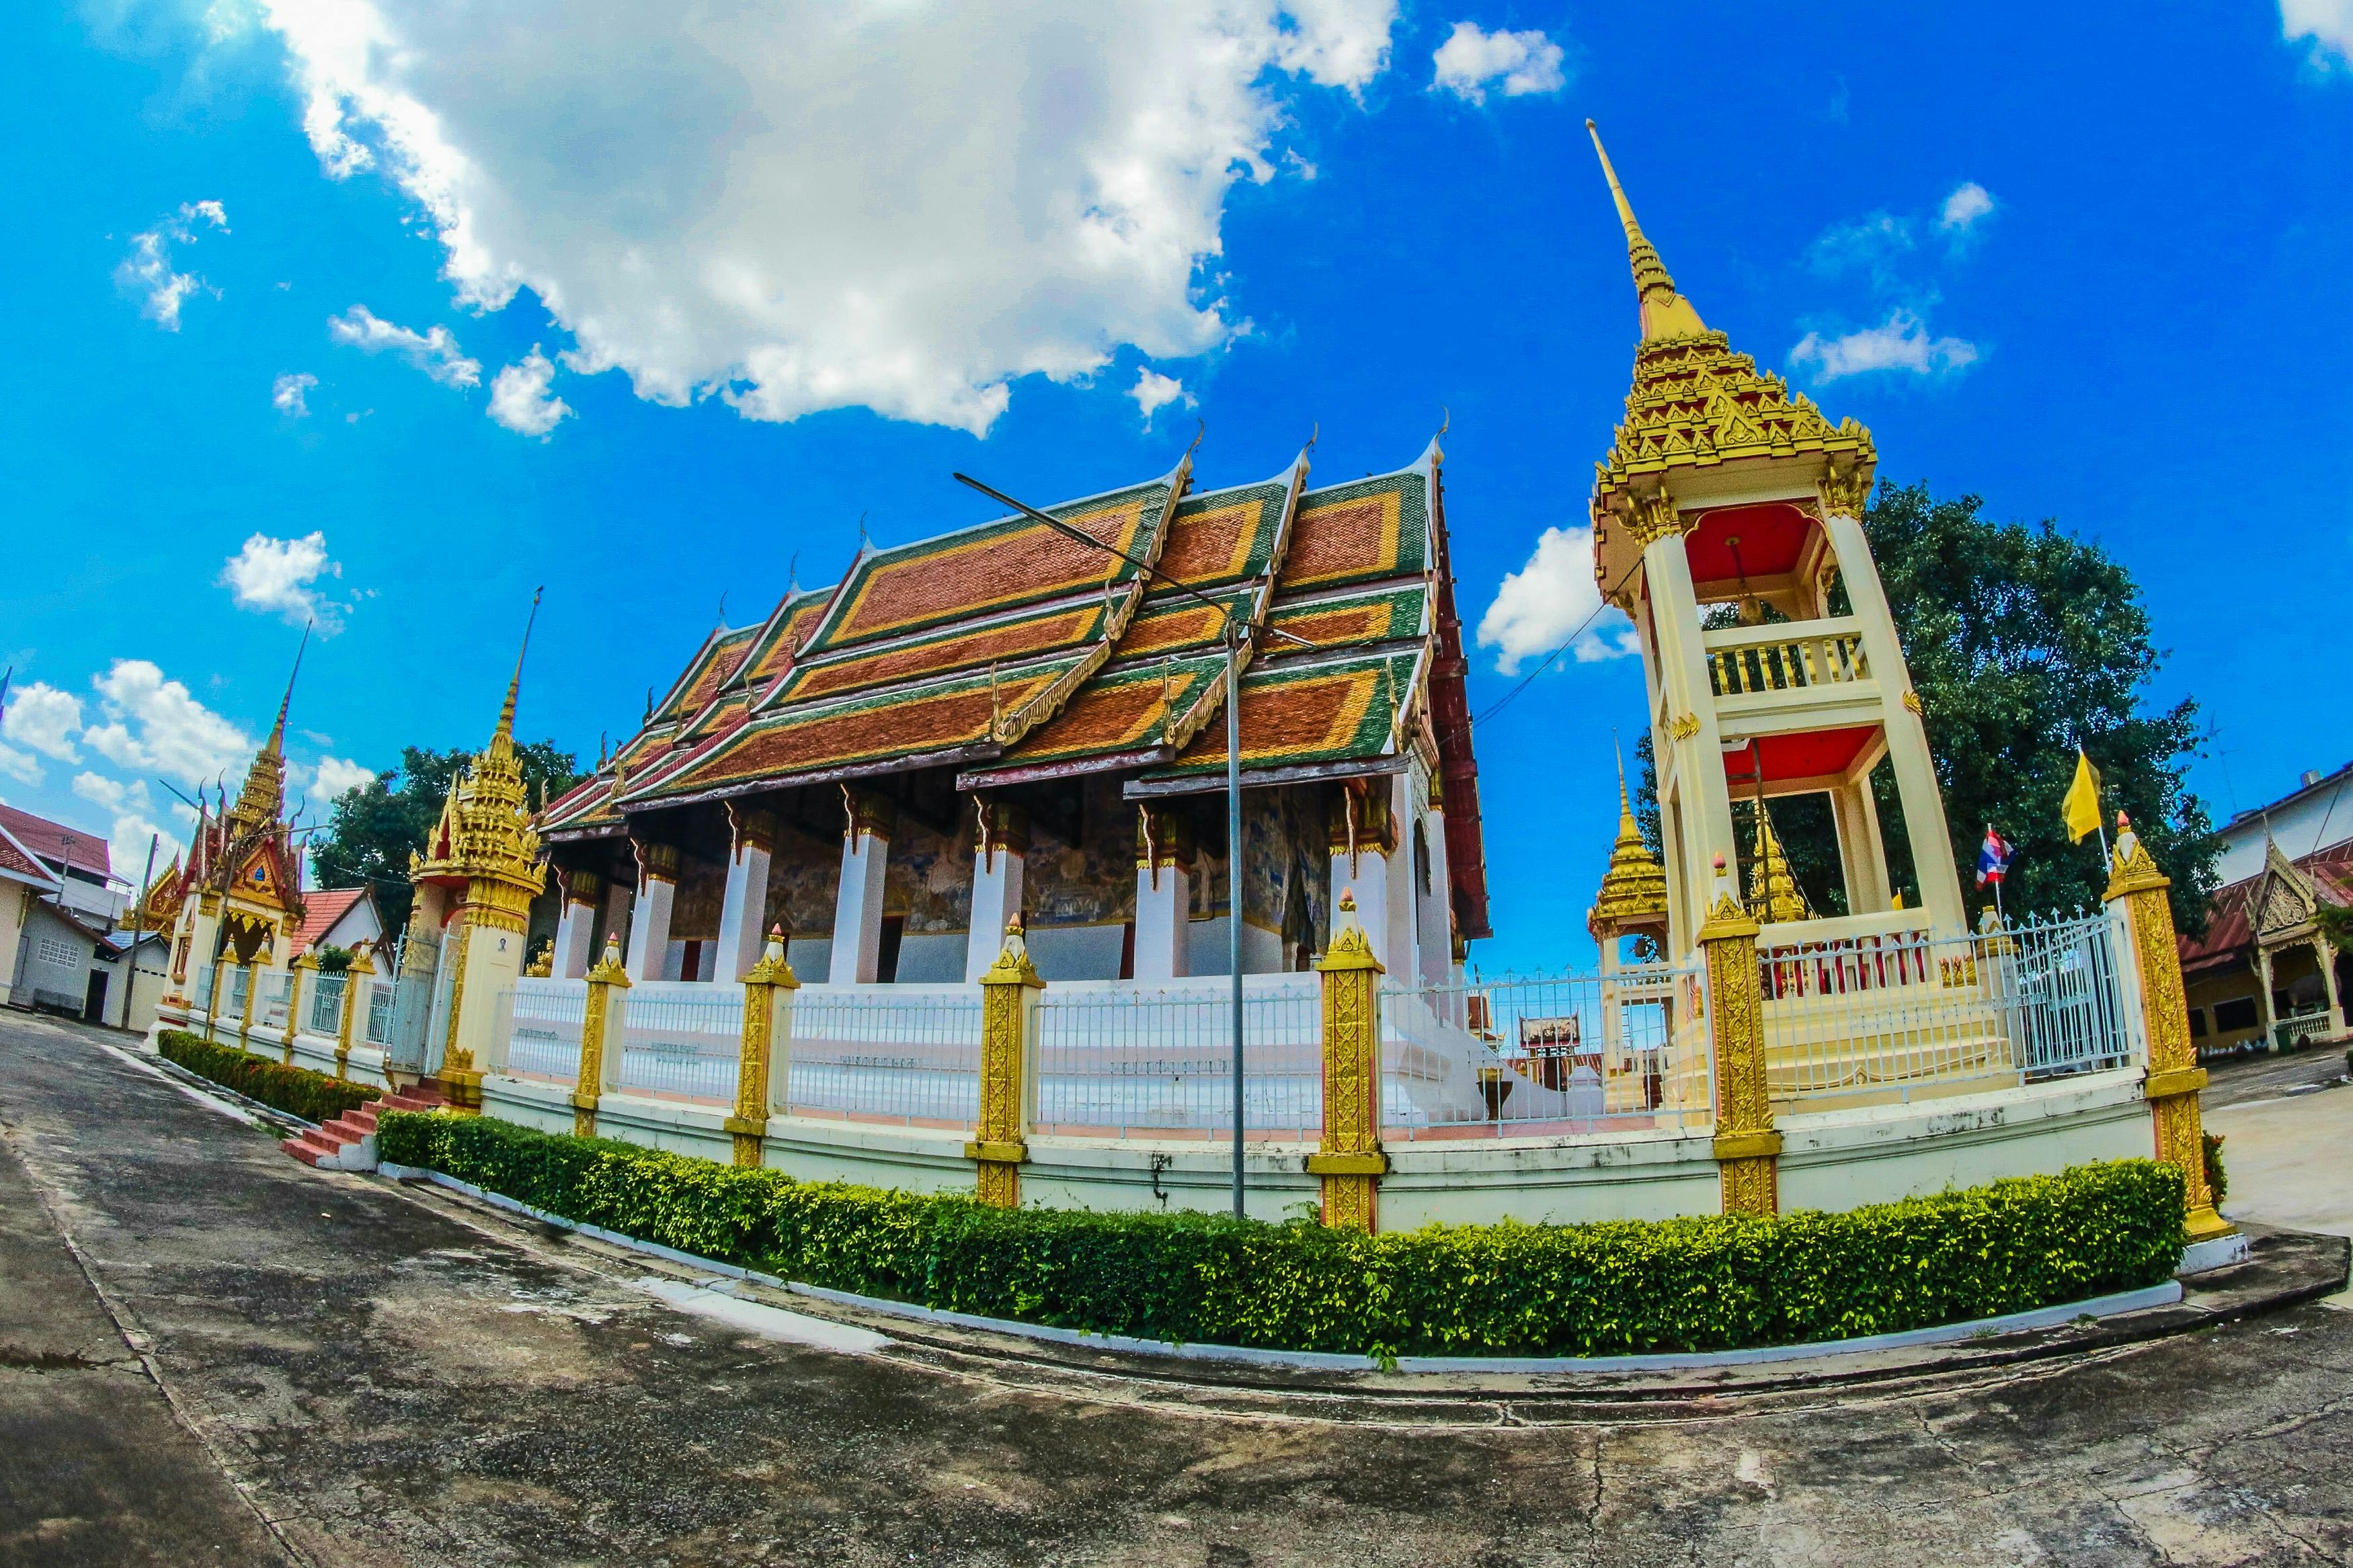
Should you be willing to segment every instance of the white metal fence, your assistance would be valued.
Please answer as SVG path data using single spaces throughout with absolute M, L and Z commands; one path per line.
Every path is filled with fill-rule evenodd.
M 281 1036 L 286 1027 L 291 997 L 293 976 L 288 971 L 262 971 L 259 978 L 259 990 L 257 999 L 254 1020 L 256 1026 Z
M 364 1037 L 367 1044 L 381 1049 L 389 1046 L 392 1038 L 396 991 L 393 983 L 370 979 L 367 987 Z
M 585 981 L 524 979 L 501 996 L 495 1024 L 498 1037 L 493 1059 L 516 1075 L 570 1082 L 577 1079 L 587 991 Z
M 314 976 L 303 1028 L 313 1035 L 334 1037 L 340 1035 L 343 1002 L 349 981 L 345 974 L 322 974 Z
M 606 1049 L 619 1048 L 617 1081 L 621 1088 L 731 1103 L 735 1096 L 744 1002 L 741 987 L 667 982 L 647 982 L 614 994 L 622 1001 L 617 1041 L 608 1037 Z M 571 1038 L 573 1070 L 577 1071 L 578 1037 L 576 1026 Z
M 787 1099 L 793 1112 L 916 1125 L 970 1127 L 977 1115 L 982 1006 L 978 986 L 897 985 L 886 987 L 806 986 L 794 994 Z
M 1153 989 L 1067 984 L 1043 992 L 1039 1005 L 1037 1129 L 1043 1133 L 1080 1136 L 1229 1137 L 1233 1121 L 1232 1019 L 1229 983 L 1222 979 L 1206 984 Z M 1316 974 L 1244 976 L 1243 1039 L 1245 1136 L 1313 1142 L 1319 1134 L 1322 1121 L 1321 1000 Z
M 1969 1091 L 2130 1064 L 2142 1051 L 2138 1018 L 2121 966 L 2124 951 L 2120 917 L 2102 913 L 2028 921 L 2017 929 L 1953 938 L 1911 933 L 1888 938 L 1869 951 L 1780 948 L 1760 955 L 1767 1082 L 1774 1098 L 1906 1101 L 1920 1095 Z
M 1524 1136 L 1701 1127 L 1712 1120 L 1711 1058 L 1696 966 L 1641 965 L 1609 973 L 1504 977 L 1441 987 L 1384 987 L 1381 998 L 1384 1138 L 1405 1141 L 1469 1136 Z

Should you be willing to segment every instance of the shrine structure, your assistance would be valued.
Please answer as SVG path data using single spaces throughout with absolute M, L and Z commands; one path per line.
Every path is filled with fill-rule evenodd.
M 1691 955 L 1709 911 L 1716 868 L 1751 866 L 1746 898 L 1766 949 L 1880 944 L 1932 932 L 1958 937 L 1968 930 L 1921 710 L 1860 520 L 1876 461 L 1870 433 L 1851 418 L 1833 425 L 1811 402 L 1707 328 L 1646 238 L 1595 131 L 1592 135 L 1627 240 L 1641 321 L 1632 390 L 1592 496 L 1596 578 L 1604 597 L 1634 619 L 1643 657 L 1664 861 L 1666 949 L 1671 959 Z M 1842 870 L 1843 914 L 1819 918 L 1798 894 L 1771 825 L 1771 803 L 1810 795 L 1829 797 Z M 1908 908 L 1891 881 L 1871 774 L 1883 762 L 1890 770 L 1919 885 Z M 1736 832 L 1735 797 L 1753 803 L 1753 833 Z
M 1444 983 L 1488 929 L 1476 779 L 1436 442 L 1407 469 L 1312 489 L 1306 453 L 1267 481 L 1198 489 L 1189 453 L 1166 475 L 1045 510 L 1113 549 L 1099 552 L 1018 515 L 859 555 L 836 586 L 789 593 L 760 624 L 712 632 L 628 741 L 547 811 L 543 831 L 565 896 L 552 973 L 577 979 L 615 936 L 632 979 L 736 983 L 779 928 L 802 981 L 841 984 L 967 982 L 990 967 L 1008 921 L 1026 922 L 1029 955 L 1046 979 L 1164 980 L 1228 972 L 1226 921 L 1240 914 L 1245 973 L 1300 970 L 1327 942 L 1336 893 L 1352 887 L 1375 951 L 1393 973 Z M 1240 695 L 1245 871 L 1237 900 L 1226 839 L 1223 624 L 1231 615 L 1248 633 Z

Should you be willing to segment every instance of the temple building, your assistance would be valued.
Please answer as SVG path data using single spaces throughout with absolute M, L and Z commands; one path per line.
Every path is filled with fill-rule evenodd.
M 1443 507 L 1440 452 L 1435 441 L 1411 468 L 1348 483 L 1311 489 L 1307 454 L 1268 480 L 1210 489 L 1195 485 L 1190 453 L 1166 475 L 1044 510 L 1110 548 L 1099 551 L 1019 515 L 860 555 L 835 586 L 790 592 L 764 620 L 710 635 L 629 739 L 545 812 L 541 829 L 565 896 L 552 973 L 578 978 L 614 937 L 634 978 L 733 983 L 754 963 L 772 926 L 786 932 L 793 968 L 807 983 L 964 983 L 988 967 L 1009 921 L 1025 921 L 1029 952 L 1046 979 L 1158 980 L 1228 972 L 1228 926 L 1236 910 L 1226 824 L 1225 618 L 1245 632 L 1240 702 L 1245 868 L 1239 900 L 1245 973 L 1301 969 L 1327 941 L 1337 892 L 1349 888 L 1390 973 L 1444 984 L 1489 928 L 1474 759 Z
M 1767 949 L 1961 934 L 1968 928 L 1919 707 L 1860 521 L 1876 458 L 1869 432 L 1852 419 L 1836 424 L 1704 324 L 1642 232 L 1596 132 L 1594 141 L 1628 243 L 1641 326 L 1625 420 L 1599 471 L 1592 500 L 1597 580 L 1603 597 L 1630 616 L 1641 637 L 1664 856 L 1663 909 L 1654 910 L 1646 874 L 1636 910 L 1624 829 L 1595 919 L 1595 935 L 1663 926 L 1664 957 L 1678 962 L 1692 954 L 1720 867 L 1742 888 Z M 1771 825 L 1774 807 L 1804 795 L 1827 796 L 1840 848 L 1845 911 L 1831 917 L 1806 907 Z M 1908 909 L 1891 881 L 1871 773 L 1889 767 L 1908 843 L 1915 847 L 1920 897 Z
M 293 939 L 305 919 L 301 858 L 284 815 L 284 736 L 294 681 L 291 676 L 271 731 L 250 764 L 246 781 L 233 804 L 224 795 L 217 811 L 206 811 L 196 825 L 188 854 L 174 863 L 144 893 L 143 928 L 172 931 L 170 1004 L 188 1002 L 185 987 L 218 962 L 247 971 L 282 967 L 295 956 Z M 210 998 L 197 998 L 194 1004 L 200 1011 Z

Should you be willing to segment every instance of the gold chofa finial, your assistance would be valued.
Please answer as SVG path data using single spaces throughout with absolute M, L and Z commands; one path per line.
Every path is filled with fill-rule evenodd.
M 1677 292 L 1675 285 L 1655 249 L 1641 230 L 1599 137 L 1595 121 L 1588 118 L 1586 124 L 1594 144 L 1626 235 L 1633 279 L 1637 287 L 1643 341 L 1699 335 L 1707 330 L 1692 305 Z
M 519 691 L 520 679 L 530 638 L 543 590 L 543 584 L 535 590 L 516 665 L 498 721 L 495 735 L 512 741 L 514 716 Z
M 272 731 L 263 750 L 271 756 L 281 755 L 283 739 L 292 692 L 313 624 L 306 622 L 294 663 Z

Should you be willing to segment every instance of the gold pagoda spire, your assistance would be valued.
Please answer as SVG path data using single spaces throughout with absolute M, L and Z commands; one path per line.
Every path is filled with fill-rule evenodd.
M 1643 342 L 1703 335 L 1707 330 L 1693 305 L 1677 291 L 1674 281 L 1641 227 L 1599 137 L 1595 121 L 1588 119 L 1586 122 L 1627 237 L 1630 261 L 1638 295 Z
M 520 679 L 543 590 L 543 584 L 535 590 L 516 665 L 507 689 L 490 748 L 492 752 L 512 752 L 514 717 L 519 692 Z
M 1765 803 L 1761 797 L 1756 802 L 1757 828 L 1748 899 L 1750 914 L 1762 924 L 1809 920 L 1812 915 L 1795 880 L 1773 827 Z
M 1598 935 L 1604 930 L 1618 933 L 1663 922 L 1667 912 L 1667 882 L 1663 867 L 1643 840 L 1628 793 L 1621 753 L 1618 762 L 1620 803 L 1620 818 L 1617 838 L 1588 924 Z
M 306 625 L 273 727 L 262 747 L 258 751 L 236 805 L 224 815 L 240 820 L 248 828 L 276 821 L 282 813 L 284 776 L 283 741 L 292 694 L 311 627 Z

